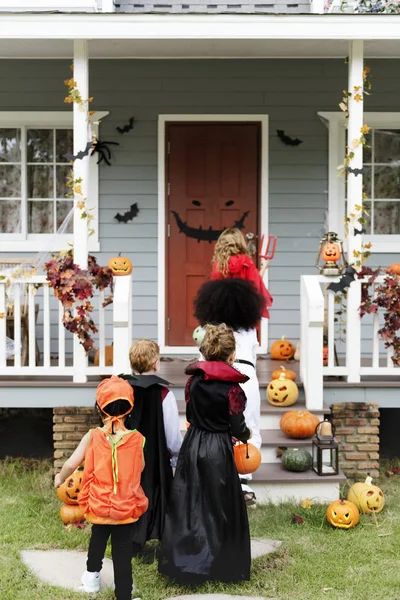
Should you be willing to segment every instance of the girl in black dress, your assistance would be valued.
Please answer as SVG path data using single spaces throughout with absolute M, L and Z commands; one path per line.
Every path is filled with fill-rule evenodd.
M 201 351 L 205 359 L 188 367 L 186 371 L 190 376 L 186 386 L 186 418 L 190 425 L 182 445 L 173 482 L 159 557 L 159 572 L 179 582 L 189 584 L 199 584 L 209 580 L 232 582 L 248 580 L 250 575 L 250 538 L 247 512 L 233 456 L 232 438 L 245 442 L 251 437 L 251 431 L 246 425 L 243 415 L 247 399 L 239 385 L 249 379 L 231 366 L 235 358 L 235 341 L 233 333 L 225 324 L 207 327 Z

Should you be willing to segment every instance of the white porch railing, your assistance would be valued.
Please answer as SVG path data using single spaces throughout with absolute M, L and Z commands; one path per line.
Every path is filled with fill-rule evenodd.
M 17 12 L 24 11 L 28 12 L 47 11 L 74 12 L 97 12 L 101 11 L 101 0 L 29 0 L 0 0 L 0 11 Z M 107 0 L 102 1 L 107 3 Z
M 0 281 L 0 376 L 66 376 L 75 379 L 75 372 L 73 358 L 74 347 L 72 334 L 67 332 L 62 322 L 63 310 L 61 303 L 54 296 L 45 276 L 36 275 L 25 279 L 12 279 L 12 286 L 6 280 Z M 106 307 L 102 306 L 105 296 L 105 292 L 99 292 L 91 301 L 94 308 L 92 315 L 98 329 L 95 339 L 95 345 L 99 350 L 99 367 L 90 364 L 85 367 L 85 380 L 91 375 L 104 375 L 129 371 L 129 363 L 128 352 L 132 337 L 132 276 L 114 278 L 114 303 Z M 105 366 L 105 346 L 113 343 L 114 348 L 113 366 Z M 6 336 L 13 338 L 15 345 L 15 353 L 13 357 L 6 357 Z
M 386 349 L 378 332 L 383 324 L 383 312 L 379 311 L 373 315 L 366 315 L 361 319 L 351 311 L 347 312 L 345 304 L 340 306 L 342 313 L 338 318 L 335 301 L 335 293 L 327 289 L 328 284 L 339 279 L 330 277 L 306 275 L 301 277 L 301 360 L 300 371 L 305 390 L 307 406 L 315 409 L 319 399 L 322 404 L 323 376 L 343 376 L 350 382 L 358 382 L 364 376 L 378 376 L 400 377 L 400 367 L 393 366 L 391 348 Z M 357 280 L 352 283 L 348 293 L 348 302 L 350 293 L 354 296 L 350 299 L 359 306 L 361 301 L 361 281 Z M 328 365 L 322 366 L 323 336 L 327 337 L 328 349 Z M 378 277 L 375 282 L 372 291 L 383 281 L 383 277 Z M 355 351 L 360 346 L 361 352 Z M 351 340 L 355 340 L 352 348 Z M 351 342 L 346 344 L 345 339 Z

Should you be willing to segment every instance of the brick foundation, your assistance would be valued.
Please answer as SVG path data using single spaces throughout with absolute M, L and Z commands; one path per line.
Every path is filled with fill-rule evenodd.
M 339 443 L 339 459 L 340 467 L 348 477 L 361 478 L 368 476 L 379 477 L 379 435 L 380 415 L 377 404 L 356 402 L 354 403 L 336 403 L 331 406 L 331 412 L 332 422 L 336 429 L 336 438 Z
M 99 417 L 93 407 L 58 407 L 53 409 L 53 429 L 54 451 L 54 468 L 58 471 L 73 452 L 84 435 L 89 429 L 100 425 Z

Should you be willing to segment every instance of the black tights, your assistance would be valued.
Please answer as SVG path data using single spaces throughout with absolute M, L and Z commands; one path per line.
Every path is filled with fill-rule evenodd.
M 100 572 L 108 539 L 111 535 L 112 556 L 114 572 L 115 589 L 115 593 L 117 600 L 131 600 L 132 588 L 133 581 L 131 560 L 132 558 L 132 543 L 135 523 L 120 525 L 103 525 L 93 524 L 87 559 L 87 570 L 90 572 Z

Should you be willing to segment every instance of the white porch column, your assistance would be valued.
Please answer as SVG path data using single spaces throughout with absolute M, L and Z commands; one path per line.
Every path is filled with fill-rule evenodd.
M 359 88 L 358 93 L 363 96 L 363 41 L 350 41 L 349 48 L 348 89 L 351 95 L 348 100 L 348 108 L 349 112 L 347 140 L 348 152 L 354 152 L 354 157 L 351 161 L 351 168 L 362 168 L 363 162 L 363 144 L 354 145 L 355 140 L 359 140 L 361 136 L 361 129 L 363 125 L 363 101 L 358 102 L 354 100 L 355 88 Z M 348 370 L 348 382 L 360 382 L 361 342 L 361 325 L 359 313 L 361 290 L 361 283 L 357 280 L 352 283 L 347 292 L 346 363 Z M 362 206 L 363 184 L 362 174 L 357 176 L 348 172 L 347 185 L 347 215 L 354 213 L 359 214 L 354 205 Z M 348 249 L 348 263 L 353 263 L 356 259 L 353 251 L 361 251 L 362 243 L 362 235 L 354 236 L 354 229 L 353 224 L 349 222 Z
M 109 13 L 114 12 L 115 10 L 114 0 L 102 0 L 102 12 Z
M 85 201 L 88 197 L 89 172 L 90 162 L 89 155 L 74 162 L 74 180 L 81 179 L 82 196 L 75 193 L 74 198 L 74 260 L 82 269 L 87 268 L 88 260 L 88 232 L 87 219 L 81 219 L 83 209 L 79 207 L 79 203 Z M 74 62 L 73 77 L 83 100 L 87 100 L 89 96 L 88 55 L 88 45 L 87 40 L 74 40 Z M 73 103 L 73 149 L 74 155 L 85 149 L 89 140 L 88 102 L 81 104 Z M 85 382 L 87 378 L 86 374 L 87 360 L 84 349 L 78 340 L 77 336 L 74 336 L 73 344 L 74 366 L 74 382 Z
M 310 12 L 316 14 L 324 14 L 324 8 L 325 0 L 311 0 L 310 5 Z

